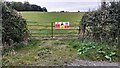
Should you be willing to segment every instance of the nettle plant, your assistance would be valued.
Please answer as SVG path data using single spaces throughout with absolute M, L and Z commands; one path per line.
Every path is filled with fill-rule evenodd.
M 26 24 L 27 26 L 25 19 L 23 19 L 21 15 L 19 15 L 17 11 L 7 6 L 3 3 L 2 4 L 2 41 L 3 45 L 9 45 L 9 46 L 15 43 L 20 43 L 26 41 L 27 41 L 28 36 L 28 32 L 27 28 Z

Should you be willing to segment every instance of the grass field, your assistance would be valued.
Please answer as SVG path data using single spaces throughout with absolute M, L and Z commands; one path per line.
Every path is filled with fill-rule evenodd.
M 27 21 L 28 28 L 30 31 L 32 36 L 51 36 L 51 23 L 54 22 L 70 22 L 70 28 L 75 29 L 77 29 L 78 25 L 79 26 L 81 19 L 84 14 L 85 13 L 77 12 L 72 12 L 70 13 L 66 12 L 62 13 L 50 12 L 46 13 L 48 12 L 20 12 L 21 15 L 22 13 L 23 19 L 24 17 Z M 78 34 L 78 30 L 58 30 L 54 29 L 54 36 L 64 36 L 62 35 L 67 36 L 77 36 Z
M 51 22 L 70 22 L 71 26 L 73 26 L 77 24 L 79 24 L 80 21 L 84 13 L 76 12 L 66 13 L 68 12 L 62 13 L 48 12 L 49 13 L 43 12 L 20 12 L 24 18 L 28 21 L 28 25 L 51 25 Z

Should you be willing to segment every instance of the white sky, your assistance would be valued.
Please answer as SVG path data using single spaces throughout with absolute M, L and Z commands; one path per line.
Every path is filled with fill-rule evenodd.
M 37 2 L 98 2 L 99 1 L 100 2 L 102 0 L 6 0 L 9 1 L 19 1 L 23 2 L 26 1 L 39 3 Z
M 81 11 L 88 11 L 89 9 L 93 10 L 98 8 L 100 6 L 99 2 L 100 4 L 101 0 L 5 0 L 8 1 L 14 1 L 18 2 L 18 1 L 22 2 L 27 1 L 31 4 L 35 4 L 41 6 L 42 7 L 46 7 L 47 8 L 49 12 L 54 11 L 64 11 L 62 10 L 66 11 L 77 12 L 78 10 Z

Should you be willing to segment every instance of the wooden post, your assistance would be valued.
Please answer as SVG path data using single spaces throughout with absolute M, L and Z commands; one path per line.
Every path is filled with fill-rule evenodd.
M 80 34 L 80 30 L 81 30 L 79 25 L 78 34 L 79 36 Z
M 84 40 L 84 33 L 82 28 L 81 27 L 80 25 L 79 28 L 79 38 L 78 39 L 82 41 Z
M 53 39 L 53 21 L 51 24 L 51 36 Z
M 78 39 L 80 39 L 80 25 L 78 28 Z

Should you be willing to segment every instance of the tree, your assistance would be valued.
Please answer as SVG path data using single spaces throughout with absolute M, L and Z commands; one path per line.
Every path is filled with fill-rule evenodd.
M 29 2 L 23 2 L 25 3 L 19 2 L 5 2 L 7 6 L 11 7 L 16 10 L 19 11 L 39 11 L 44 12 L 42 11 L 46 12 L 47 12 L 47 11 L 46 7 L 40 8 L 42 7 L 34 4 L 30 4 Z
M 47 11 L 46 7 L 44 7 L 41 9 L 45 12 L 47 12 Z
M 7 6 L 9 6 L 16 10 L 21 11 L 25 10 L 24 5 L 22 2 L 12 2 L 9 4 L 8 2 Z
M 29 2 L 24 2 L 24 6 L 26 11 L 30 11 L 31 10 L 31 6 L 30 6 Z
M 106 4 L 105 0 L 102 0 L 101 5 L 101 9 L 106 9 Z
M 43 9 L 41 7 L 33 4 L 32 6 L 31 4 L 31 11 L 41 11 L 42 13 Z

